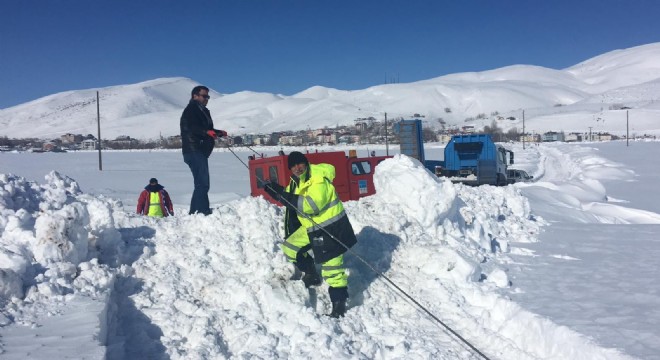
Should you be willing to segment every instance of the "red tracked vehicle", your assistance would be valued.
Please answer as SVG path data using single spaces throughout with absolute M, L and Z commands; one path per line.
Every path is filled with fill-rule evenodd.
M 311 164 L 325 163 L 333 165 L 336 171 L 336 175 L 333 183 L 339 196 L 342 201 L 354 200 L 374 194 L 373 176 L 375 167 L 382 161 L 392 156 L 374 156 L 357 158 L 355 150 L 350 150 L 348 157 L 343 151 L 304 153 Z M 287 168 L 287 156 L 280 151 L 280 155 L 258 158 L 254 156 L 249 156 L 249 163 L 251 195 L 255 197 L 261 195 L 274 204 L 281 205 L 266 194 L 263 188 L 268 181 L 275 181 L 283 186 L 287 185 L 292 172 Z

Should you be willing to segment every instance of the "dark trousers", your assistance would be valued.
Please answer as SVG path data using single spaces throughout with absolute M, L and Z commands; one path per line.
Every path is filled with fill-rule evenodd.
M 184 161 L 189 167 L 192 173 L 194 181 L 194 189 L 191 200 L 189 214 L 193 214 L 198 212 L 207 215 L 211 213 L 209 206 L 208 192 L 210 188 L 210 181 L 208 159 L 205 154 L 199 152 L 183 153 Z

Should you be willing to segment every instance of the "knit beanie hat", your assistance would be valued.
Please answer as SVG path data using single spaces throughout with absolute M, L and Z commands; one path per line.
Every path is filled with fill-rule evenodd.
M 301 163 L 304 163 L 308 165 L 309 163 L 307 159 L 304 154 L 300 153 L 301 152 L 293 151 L 295 152 L 291 152 L 288 156 L 288 168 L 290 169 L 294 166 Z

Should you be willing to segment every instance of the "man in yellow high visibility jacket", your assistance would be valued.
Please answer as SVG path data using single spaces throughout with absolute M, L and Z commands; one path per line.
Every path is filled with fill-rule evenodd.
M 332 182 L 335 177 L 335 167 L 329 164 L 310 164 L 303 153 L 293 152 L 288 155 L 288 167 L 293 173 L 286 189 L 273 181 L 265 186 L 266 193 L 286 206 L 285 221 L 285 241 L 281 247 L 288 260 L 304 273 L 302 280 L 307 287 L 320 285 L 321 279 L 316 270 L 315 262 L 321 264 L 321 275 L 329 286 L 329 293 L 333 308 L 329 316 L 336 317 L 344 316 L 348 294 L 348 280 L 343 261 L 343 254 L 358 241 Z M 308 250 L 313 250 L 314 258 L 309 254 Z

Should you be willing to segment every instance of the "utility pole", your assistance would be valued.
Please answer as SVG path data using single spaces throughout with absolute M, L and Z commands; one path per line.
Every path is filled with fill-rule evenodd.
M 525 139 L 526 135 L 525 130 L 525 112 L 523 109 L 522 113 L 523 123 L 523 149 L 525 149 Z
M 626 145 L 628 148 L 629 144 L 629 114 L 627 109 L 626 111 Z
M 385 133 L 386 151 L 386 156 L 389 156 L 388 138 L 388 129 L 387 118 L 387 114 L 385 111 L 384 123 L 385 121 Z
M 96 92 L 97 98 L 97 125 L 98 143 L 98 147 L 99 167 L 99 171 L 102 171 L 102 157 L 101 148 L 102 144 L 101 140 L 100 119 L 100 110 L 99 97 L 99 93 L 98 91 Z
M 592 134 L 592 127 L 589 127 L 589 141 L 593 141 Z

